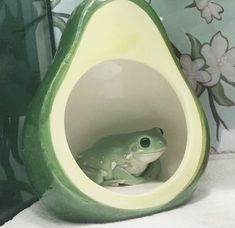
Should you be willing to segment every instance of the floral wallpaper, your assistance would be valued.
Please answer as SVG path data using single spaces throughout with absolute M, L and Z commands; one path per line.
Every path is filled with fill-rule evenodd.
M 188 78 L 191 85 L 195 90 L 199 98 L 203 92 L 207 91 L 211 110 L 217 127 L 216 132 L 216 137 L 219 141 L 219 131 L 221 126 L 228 130 L 229 129 L 222 117 L 219 114 L 216 109 L 215 102 L 221 106 L 234 106 L 235 104 L 233 100 L 226 96 L 223 84 L 221 82 L 227 83 L 233 86 L 235 82 L 235 48 L 229 48 L 229 43 L 227 38 L 223 36 L 221 32 L 219 31 L 212 37 L 209 43 L 200 44 L 200 43 L 196 38 L 189 34 L 188 35 L 190 39 L 192 47 L 191 54 L 182 54 L 180 57 L 180 62 L 184 72 Z
M 188 33 L 185 34 L 189 40 L 191 48 L 190 52 L 182 53 L 178 56 L 181 66 L 191 85 L 199 98 L 205 93 L 208 100 L 208 105 L 216 128 L 214 133 L 215 139 L 218 143 L 217 145 L 221 143 L 221 133 L 225 131 L 229 132 L 234 129 L 230 125 L 231 120 L 224 117 L 220 112 L 220 108 L 226 108 L 226 112 L 232 112 L 229 108 L 235 105 L 235 99 L 227 95 L 225 86 L 230 86 L 230 89 L 235 86 L 235 47 L 231 46 L 228 38 L 222 33 L 223 25 L 209 40 L 202 42 L 200 38 Z M 207 26 L 209 31 L 209 26 L 213 26 L 213 22 L 218 21 L 223 21 L 223 17 L 226 13 L 222 5 L 218 4 L 216 1 L 206 0 L 194 0 L 194 2 L 186 6 L 185 10 L 192 8 L 200 13 L 198 16 L 205 20 L 206 25 L 202 22 L 200 26 L 206 26 Z M 222 152 L 226 153 L 235 151 L 233 149 L 229 150 L 220 151 L 212 144 L 211 153 L 217 153 Z M 210 118 L 207 112 L 207 118 Z
M 235 95 L 234 91 L 235 81 L 235 42 L 231 43 L 231 34 L 232 28 L 230 24 L 235 8 L 235 4 L 228 0 L 221 1 L 217 0 L 174 0 L 176 1 L 167 0 L 163 1 L 159 0 L 154 1 L 146 0 L 155 10 L 158 14 L 163 24 L 172 43 L 176 55 L 189 82 L 199 98 L 203 106 L 206 113 L 210 128 L 211 142 L 211 153 L 228 153 L 235 152 L 235 143 L 233 139 L 235 136 L 235 122 L 232 117 L 235 112 Z M 59 40 L 71 12 L 81 1 L 79 0 L 51 0 L 56 40 L 58 46 Z
M 233 13 L 235 9 L 235 5 L 231 1 L 227 0 L 222 1 L 216 0 L 177 0 L 173 3 L 167 0 L 163 3 L 159 1 L 152 2 L 152 6 L 162 18 L 163 25 L 164 25 L 175 50 L 177 56 L 184 72 L 189 82 L 199 98 L 203 106 L 209 123 L 211 139 L 211 153 L 230 153 L 235 152 L 235 144 L 233 139 L 235 135 L 234 129 L 235 123 L 233 116 L 235 112 L 235 95 L 234 91 L 235 81 L 235 43 L 232 44 L 233 40 L 233 30 L 231 25 L 234 21 Z M 171 22 L 174 18 L 174 24 Z

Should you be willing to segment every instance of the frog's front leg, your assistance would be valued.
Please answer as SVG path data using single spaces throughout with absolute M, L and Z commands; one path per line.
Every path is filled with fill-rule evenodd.
M 119 184 L 128 185 L 134 185 L 144 183 L 149 180 L 146 179 L 146 178 L 139 176 L 137 177 L 133 175 L 123 168 L 118 166 L 116 166 L 113 171 L 113 177 L 114 181 L 116 180 Z
M 103 181 L 104 183 L 104 179 L 107 175 L 107 172 L 104 170 L 91 167 L 87 166 L 83 166 L 85 167 L 81 167 L 81 168 L 86 175 L 93 181 L 98 184 L 102 185 Z
M 160 173 L 161 169 L 161 164 L 160 160 L 157 160 L 149 164 L 145 171 L 141 174 L 141 178 L 142 177 L 149 181 L 156 180 L 158 177 Z

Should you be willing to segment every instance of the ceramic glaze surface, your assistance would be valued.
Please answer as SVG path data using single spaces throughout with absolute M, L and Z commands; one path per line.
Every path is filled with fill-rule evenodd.
M 67 220 L 84 222 L 105 222 L 142 216 L 173 208 L 185 202 L 195 189 L 196 184 L 207 164 L 209 139 L 206 119 L 198 101 L 181 72 L 177 61 L 174 56 L 168 39 L 159 19 L 147 2 L 140 0 L 133 0 L 129 1 L 123 0 L 90 0 L 82 3 L 73 14 L 66 27 L 56 56 L 53 64 L 35 96 L 30 113 L 27 117 L 24 138 L 24 159 L 31 180 L 43 203 L 57 215 Z M 166 91 L 175 95 L 176 103 L 171 106 L 183 109 L 182 124 L 186 123 L 184 129 L 187 135 L 183 158 L 179 166 L 173 175 L 159 187 L 143 194 L 129 196 L 113 192 L 96 184 L 88 178 L 77 164 L 74 158 L 74 151 L 69 143 L 72 138 L 67 132 L 66 128 L 76 130 L 73 126 L 75 122 L 66 122 L 73 113 L 65 111 L 73 89 L 83 76 L 99 63 L 111 60 L 117 61 L 117 59 L 126 59 L 144 66 L 154 72 L 155 81 L 161 78 L 155 89 L 150 91 L 134 90 L 134 92 L 146 92 L 139 98 L 144 99 L 152 93 L 156 94 L 161 88 L 160 83 L 167 85 L 170 91 Z M 105 123 L 109 120 L 119 120 L 111 116 L 112 108 L 99 120 L 99 113 L 87 113 L 81 117 L 88 122 L 84 129 L 92 129 L 93 125 L 89 121 L 89 117 L 93 117 L 94 123 L 99 126 L 99 121 Z M 157 109 L 162 119 L 172 114 L 163 115 L 165 110 L 172 107 L 167 107 L 160 97 L 150 96 L 157 101 L 148 106 L 150 111 L 145 114 L 154 113 L 151 109 L 156 103 L 162 105 L 163 109 Z M 101 125 L 101 129 L 95 129 L 103 133 L 106 129 L 113 130 L 109 125 L 108 129 Z M 130 90 L 125 90 L 124 82 L 121 86 L 124 95 Z M 127 110 L 131 113 L 131 108 L 122 106 L 122 111 Z M 129 100 L 124 96 L 120 103 Z M 94 101 L 88 99 L 84 100 L 91 103 Z M 119 101 L 114 99 L 108 104 Z M 142 80 L 148 77 L 142 74 Z M 72 102 L 72 108 L 76 107 L 75 103 Z M 138 24 L 142 23 L 144 30 Z M 119 125 L 125 125 L 120 120 Z M 115 116 L 122 114 L 118 111 Z M 113 28 L 111 32 L 106 28 Z M 81 119 L 76 120 L 79 125 Z M 106 96 L 103 101 L 109 100 Z M 169 121 L 165 121 L 170 127 Z M 148 119 L 142 118 L 145 122 Z M 138 84 L 140 89 L 142 84 Z M 170 132 L 166 128 L 166 133 Z M 175 154 L 172 150 L 170 154 Z

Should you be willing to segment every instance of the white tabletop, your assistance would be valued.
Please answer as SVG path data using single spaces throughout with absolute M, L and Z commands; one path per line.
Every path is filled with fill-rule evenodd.
M 100 227 L 104 228 L 109 227 L 116 228 L 127 227 L 170 228 L 227 228 L 231 228 L 235 227 L 235 155 L 212 155 L 207 169 L 201 181 L 197 190 L 194 194 L 190 202 L 185 205 L 173 210 L 142 218 L 119 222 L 104 224 L 73 224 L 62 221 L 48 214 L 39 203 L 36 203 L 16 216 L 12 221 L 10 221 L 3 226 L 5 228 L 51 228 L 64 227 L 68 228 L 79 227 L 95 228 Z

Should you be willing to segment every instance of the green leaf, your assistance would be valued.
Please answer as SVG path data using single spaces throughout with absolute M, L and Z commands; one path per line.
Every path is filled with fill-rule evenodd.
M 193 3 L 192 3 L 189 5 L 184 8 L 192 8 L 196 7 L 196 5 L 194 1 Z
M 216 86 L 209 88 L 211 90 L 213 97 L 218 104 L 222 106 L 234 106 L 235 104 L 234 102 L 225 95 L 225 92 L 223 87 L 221 83 L 218 83 Z
M 35 31 L 39 23 L 43 21 L 46 17 L 46 15 L 44 14 L 42 15 L 41 15 L 36 18 L 32 21 L 24 26 L 23 28 L 19 30 L 19 32 L 22 31 L 26 31 L 26 30 L 31 28 L 33 26 L 35 27 L 33 28 Z
M 0 10 L 1 8 L 1 7 L 5 6 L 5 2 L 1 1 L 0 2 Z
M 18 135 L 19 121 L 19 117 L 17 116 L 13 117 L 11 117 L 10 120 L 9 138 L 10 149 L 13 157 L 15 160 L 17 162 L 22 165 L 23 165 L 23 161 L 22 160 L 19 152 L 20 152 L 18 148 Z
M 70 18 L 70 14 L 57 12 L 53 12 L 54 17 L 55 16 L 62 17 L 69 19 Z
M 34 192 L 32 188 L 29 184 L 22 181 L 14 181 L 4 180 L 0 180 L 0 191 L 1 193 L 8 192 L 9 192 L 10 189 L 16 191 L 24 191 L 29 193 L 34 194 Z
M 6 77 L 0 80 L 0 105 L 2 108 L 0 111 L 0 116 L 18 116 L 23 115 L 27 112 L 28 106 L 30 102 L 37 87 L 38 82 L 34 72 L 32 72 L 28 65 L 24 62 L 20 60 L 13 58 L 14 62 L 10 61 L 10 63 L 6 65 L 3 69 L 7 72 Z
M 227 78 L 222 75 L 221 74 L 221 79 L 232 86 L 235 87 L 235 82 L 228 81 Z
M 62 1 L 60 0 L 52 0 L 51 3 L 51 8 L 53 9 Z
M 191 56 L 193 60 L 199 58 L 203 57 L 202 56 L 200 52 L 202 44 L 201 44 L 199 40 L 192 35 L 188 33 L 185 35 L 187 35 L 191 44 Z
M 205 91 L 205 87 L 201 86 L 203 85 L 197 84 L 196 90 L 195 91 L 197 96 L 200 97 L 203 92 Z
M 171 42 L 172 47 L 177 58 L 180 59 L 180 58 L 182 54 L 176 46 Z
M 58 28 L 61 32 L 63 32 L 66 26 L 66 23 L 64 19 L 60 17 L 53 13 L 52 12 L 53 24 L 54 26 Z
M 34 195 L 35 194 L 31 186 L 28 184 L 24 182 L 20 181 L 14 181 L 4 180 L 0 180 L 0 207 L 5 204 L 9 204 L 15 201 L 17 201 L 21 200 L 19 197 L 20 192 L 24 191 L 32 195 Z

